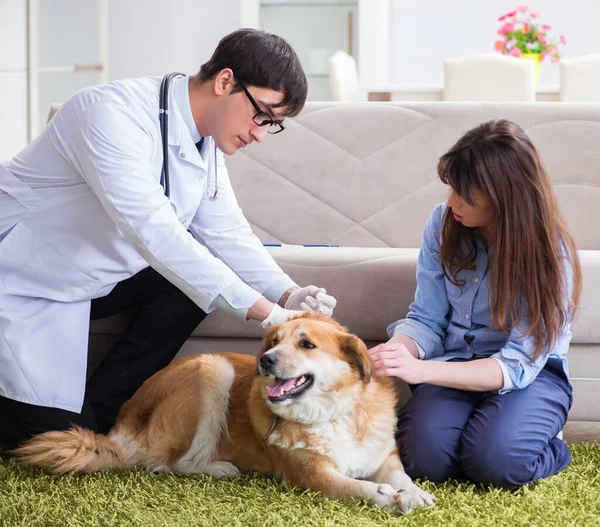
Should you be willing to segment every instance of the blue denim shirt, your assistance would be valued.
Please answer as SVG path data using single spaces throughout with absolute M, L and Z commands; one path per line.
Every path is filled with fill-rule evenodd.
M 546 363 L 548 357 L 559 358 L 567 376 L 568 366 L 566 355 L 572 335 L 569 326 L 565 328 L 549 354 L 543 354 L 535 362 L 530 361 L 535 347 L 533 337 L 524 335 L 520 329 L 528 326 L 526 319 L 506 332 L 493 329 L 489 304 L 490 292 L 490 278 L 489 255 L 481 238 L 477 239 L 477 251 L 474 271 L 464 270 L 459 273 L 459 278 L 466 281 L 463 287 L 455 286 L 444 276 L 439 255 L 442 221 L 447 204 L 440 204 L 434 210 L 425 228 L 417 265 L 417 287 L 414 301 L 411 305 L 406 319 L 399 320 L 388 327 L 388 335 L 401 334 L 410 337 L 421 349 L 422 358 L 445 361 L 456 358 L 471 359 L 490 357 L 498 361 L 504 375 L 504 385 L 500 393 L 524 388 L 532 382 Z

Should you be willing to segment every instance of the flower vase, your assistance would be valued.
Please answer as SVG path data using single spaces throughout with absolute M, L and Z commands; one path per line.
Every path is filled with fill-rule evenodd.
M 540 79 L 541 59 L 541 55 L 538 53 L 523 53 L 521 56 L 522 59 L 526 59 L 531 60 L 535 62 L 535 82 L 538 86 Z

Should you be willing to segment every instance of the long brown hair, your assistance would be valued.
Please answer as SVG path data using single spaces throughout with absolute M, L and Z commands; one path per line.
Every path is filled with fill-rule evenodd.
M 530 326 L 521 329 L 525 334 L 533 336 L 535 343 L 534 359 L 549 352 L 568 322 L 572 320 L 578 309 L 581 290 L 581 271 L 574 241 L 560 212 L 550 180 L 537 151 L 521 127 L 509 120 L 497 120 L 484 123 L 469 131 L 438 161 L 438 173 L 442 182 L 448 185 L 469 204 L 474 205 L 474 191 L 480 192 L 492 202 L 494 217 L 495 243 L 490 272 L 490 308 L 493 325 L 506 332 L 525 316 Z M 456 286 L 464 285 L 457 275 L 462 269 L 474 269 L 476 252 L 475 229 L 467 227 L 453 219 L 452 209 L 448 208 L 443 220 L 440 256 L 445 276 Z M 573 281 L 568 280 L 568 263 L 572 267 Z M 522 313 L 522 302 L 526 307 L 528 313 Z

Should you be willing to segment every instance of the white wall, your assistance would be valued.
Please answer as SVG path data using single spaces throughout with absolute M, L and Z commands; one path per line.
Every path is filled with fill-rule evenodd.
M 169 71 L 197 72 L 200 66 L 209 58 L 221 37 L 239 27 L 256 24 L 258 4 L 251 0 L 112 0 L 108 0 L 108 80 L 147 75 L 161 75 Z M 26 145 L 28 138 L 27 9 L 27 0 L 0 0 L 0 161 L 9 158 Z M 41 68 L 98 62 L 103 58 L 100 48 L 98 2 L 87 0 L 37 0 L 34 11 L 37 29 L 35 51 Z M 43 129 L 50 103 L 63 101 L 80 88 L 101 82 L 102 75 L 97 72 L 49 72 L 41 70 L 36 86 L 40 96 L 33 95 L 33 131 Z
M 145 75 L 160 75 L 169 71 L 196 72 L 209 57 L 221 37 L 239 27 L 256 24 L 259 0 L 117 0 L 108 0 L 108 79 L 114 79 Z M 492 50 L 499 24 L 497 18 L 526 0 L 391 0 L 390 81 L 396 84 L 442 85 L 442 63 L 445 58 Z M 26 0 L 0 0 L 0 160 L 15 154 L 27 142 L 27 89 Z M 97 49 L 89 44 L 97 39 L 89 33 L 94 24 L 94 12 L 87 0 L 38 0 L 40 17 L 39 55 L 41 66 L 51 66 L 67 57 L 76 61 L 96 60 Z M 595 28 L 600 16 L 600 0 L 538 0 L 531 6 L 542 12 L 542 20 L 567 36 L 569 43 L 563 50 L 565 58 L 600 52 L 600 32 Z M 97 82 L 93 73 L 80 73 L 71 75 L 41 74 L 40 81 L 39 119 L 42 126 L 49 103 L 63 100 L 78 87 Z M 558 66 L 543 63 L 541 84 L 558 83 Z M 83 30 L 88 38 L 78 38 Z
M 103 79 L 101 72 L 85 72 L 49 71 L 45 69 L 72 65 L 93 64 L 102 62 L 101 37 L 101 28 L 99 22 L 99 15 L 101 11 L 101 3 L 97 0 L 36 0 L 34 12 L 36 30 L 33 42 L 36 47 L 37 61 L 39 68 L 36 91 L 31 110 L 38 113 L 33 124 L 32 134 L 39 133 L 45 126 L 49 109 L 51 104 L 64 101 L 73 93 L 87 86 L 101 83 Z
M 109 80 L 148 75 L 162 75 L 171 71 L 181 71 L 185 73 L 196 73 L 204 62 L 210 57 L 220 38 L 242 25 L 242 0 L 148 0 L 109 0 L 108 38 L 109 54 Z
M 353 27 L 353 37 L 352 45 L 355 56 L 360 47 L 357 37 L 358 20 L 356 2 L 347 2 L 337 5 L 332 2 L 313 2 L 307 5 L 299 3 L 289 4 L 281 0 L 276 1 L 270 0 L 270 4 L 261 6 L 259 13 L 259 24 L 261 29 L 278 34 L 287 40 L 294 48 L 302 64 L 308 79 L 308 100 L 332 100 L 328 74 L 328 58 L 336 51 L 340 49 L 347 51 L 349 44 L 349 14 L 352 13 Z
M 600 2 L 596 0 L 424 0 L 417 2 L 410 0 L 392 0 L 391 18 L 392 24 L 390 62 L 390 81 L 395 84 L 422 85 L 443 85 L 443 59 L 482 52 L 493 52 L 493 46 L 500 24 L 498 17 L 522 4 L 526 4 L 542 13 L 541 21 L 552 26 L 552 34 L 564 34 L 568 40 L 568 45 L 562 48 L 564 58 L 600 52 L 600 31 L 596 28 L 600 17 Z M 541 69 L 541 84 L 554 84 L 559 82 L 559 67 L 544 60 Z
M 0 0 L 0 160 L 8 158 L 21 148 L 27 141 L 28 124 L 27 119 L 27 77 L 26 16 L 26 0 Z

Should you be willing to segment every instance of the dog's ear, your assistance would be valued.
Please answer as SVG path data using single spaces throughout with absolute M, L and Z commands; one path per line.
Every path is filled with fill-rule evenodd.
M 354 335 L 348 334 L 344 334 L 340 336 L 340 348 L 351 365 L 355 366 L 362 380 L 367 383 L 371 380 L 372 374 L 372 364 L 365 343 L 359 338 Z

